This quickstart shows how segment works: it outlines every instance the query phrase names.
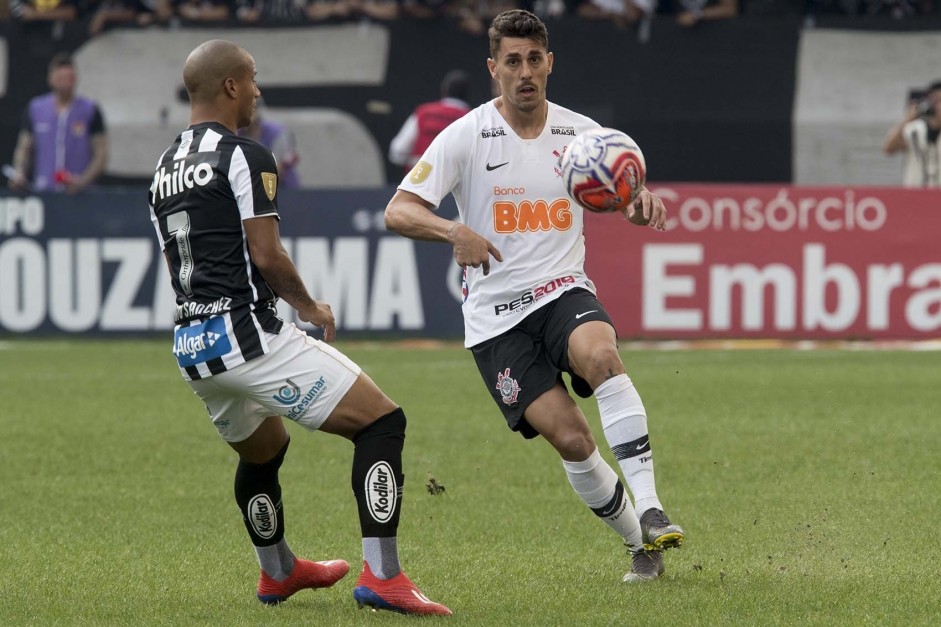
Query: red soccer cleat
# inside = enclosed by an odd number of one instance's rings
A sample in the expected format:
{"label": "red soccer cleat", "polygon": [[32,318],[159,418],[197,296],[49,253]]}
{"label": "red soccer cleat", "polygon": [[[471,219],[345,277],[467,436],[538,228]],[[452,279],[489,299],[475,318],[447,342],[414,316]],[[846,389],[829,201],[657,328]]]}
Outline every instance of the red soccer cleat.
{"label": "red soccer cleat", "polygon": [[346,575],[351,567],[345,560],[333,560],[317,562],[296,558],[293,571],[290,576],[280,583],[276,581],[262,571],[259,579],[257,596],[262,603],[272,605],[281,603],[300,590],[307,588],[324,588],[332,586]]}
{"label": "red soccer cleat", "polygon": [[420,615],[436,615],[447,616],[452,614],[451,610],[442,604],[436,603],[427,598],[409,578],[402,572],[389,580],[380,580],[374,576],[365,561],[362,572],[356,583],[353,594],[356,601],[360,607],[369,606],[375,609],[383,609],[405,614]]}

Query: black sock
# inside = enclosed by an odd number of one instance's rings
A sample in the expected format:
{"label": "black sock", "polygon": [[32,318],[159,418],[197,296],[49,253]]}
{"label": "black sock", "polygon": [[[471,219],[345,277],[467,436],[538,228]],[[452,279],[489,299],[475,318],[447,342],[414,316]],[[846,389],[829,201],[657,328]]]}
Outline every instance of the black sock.
{"label": "black sock", "polygon": [[289,441],[272,460],[262,464],[254,464],[240,460],[236,471],[234,488],[236,501],[242,514],[243,521],[255,547],[262,547],[276,545],[284,538],[284,518],[280,484],[278,480],[278,472],[286,453]]}
{"label": "black sock", "polygon": [[406,416],[400,407],[363,428],[353,436],[354,450],[352,469],[352,488],[357,501],[362,534],[363,538],[396,536],[400,513],[404,476],[402,472],[402,453],[405,438]]}

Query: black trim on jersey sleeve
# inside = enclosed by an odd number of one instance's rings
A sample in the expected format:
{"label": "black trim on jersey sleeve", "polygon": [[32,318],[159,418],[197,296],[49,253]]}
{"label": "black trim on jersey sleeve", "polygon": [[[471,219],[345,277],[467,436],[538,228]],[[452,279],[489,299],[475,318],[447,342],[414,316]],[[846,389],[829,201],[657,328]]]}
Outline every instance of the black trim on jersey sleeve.
{"label": "black trim on jersey sleeve", "polygon": [[275,159],[270,150],[251,140],[240,141],[233,151],[229,167],[229,181],[239,207],[239,211],[243,220],[253,217],[273,215],[279,218],[277,200],[277,167]]}

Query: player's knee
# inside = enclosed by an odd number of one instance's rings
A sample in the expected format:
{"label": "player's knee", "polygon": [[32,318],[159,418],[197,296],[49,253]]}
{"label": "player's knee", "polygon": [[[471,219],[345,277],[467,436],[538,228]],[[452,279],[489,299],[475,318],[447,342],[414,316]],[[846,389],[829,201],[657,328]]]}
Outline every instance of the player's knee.
{"label": "player's knee", "polygon": [[613,374],[618,375],[625,371],[617,347],[606,343],[599,343],[591,347],[585,354],[579,362],[581,372],[579,374],[594,388]]}
{"label": "player's knee", "polygon": [[352,440],[354,444],[358,444],[363,441],[374,438],[387,438],[404,439],[407,422],[405,414],[401,407],[397,407],[392,411],[376,419],[376,420],[357,431]]}
{"label": "player's knee", "polygon": [[239,466],[247,469],[251,469],[257,473],[273,473],[276,475],[284,461],[290,442],[289,437],[277,452],[266,461],[262,462],[252,462],[240,457]]}
{"label": "player's knee", "polygon": [[569,429],[559,433],[555,434],[551,441],[552,445],[563,458],[570,461],[582,461],[590,456],[596,447],[594,440],[589,429]]}

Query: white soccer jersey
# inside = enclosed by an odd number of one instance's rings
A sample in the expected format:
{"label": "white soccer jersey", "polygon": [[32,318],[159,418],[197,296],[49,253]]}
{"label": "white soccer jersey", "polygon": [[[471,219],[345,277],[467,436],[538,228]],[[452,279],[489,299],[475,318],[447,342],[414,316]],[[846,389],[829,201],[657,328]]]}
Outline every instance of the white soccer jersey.
{"label": "white soccer jersey", "polygon": [[566,290],[579,286],[596,292],[584,269],[583,209],[568,197],[561,178],[560,165],[562,152],[575,135],[600,126],[595,121],[549,102],[546,125],[538,138],[521,140],[490,101],[469,112],[438,135],[399,188],[413,193],[437,207],[448,192],[454,195],[461,222],[492,242],[502,254],[504,262],[491,261],[489,276],[479,268],[466,268],[463,310],[465,329],[465,346],[470,347],[507,331],[534,310],[558,298]]}

